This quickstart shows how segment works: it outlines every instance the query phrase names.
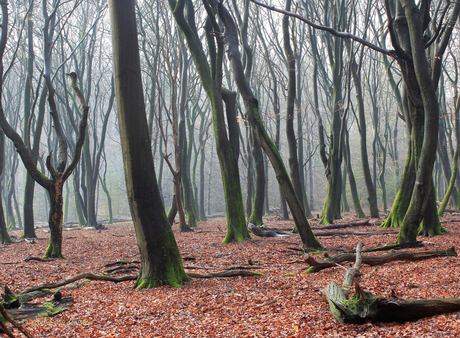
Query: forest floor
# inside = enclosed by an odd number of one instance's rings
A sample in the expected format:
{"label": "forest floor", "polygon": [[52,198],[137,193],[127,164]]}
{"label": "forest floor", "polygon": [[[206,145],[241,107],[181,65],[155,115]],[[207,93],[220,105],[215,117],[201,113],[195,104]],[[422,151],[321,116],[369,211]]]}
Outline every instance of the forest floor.
{"label": "forest floor", "polygon": [[[197,260],[183,262],[185,266],[214,267],[216,270],[185,269],[186,271],[203,274],[220,271],[230,266],[248,264],[248,259],[266,268],[252,271],[261,272],[264,276],[194,279],[177,288],[165,286],[147,290],[133,290],[134,281],[117,283],[102,281],[91,281],[73,290],[63,289],[63,297],[74,300],[68,310],[53,317],[38,317],[24,321],[24,326],[38,338],[85,337],[339,337],[460,337],[460,313],[452,313],[405,323],[379,323],[359,325],[345,325],[337,323],[332,316],[327,305],[320,299],[319,291],[335,280],[342,284],[344,271],[340,266],[309,274],[301,270],[306,264],[298,261],[302,258],[293,248],[300,248],[301,244],[299,237],[254,238],[238,243],[222,244],[226,227],[225,220],[213,219],[198,225],[194,232],[180,233],[173,227],[182,257],[192,257]],[[23,260],[30,256],[42,257],[47,246],[49,234],[43,230],[36,231],[39,238],[33,245],[24,241],[8,245],[0,245],[0,290],[6,285],[14,292],[20,292],[35,285],[60,281],[84,272],[99,273],[107,269],[105,265],[119,261],[140,261],[133,225],[129,223],[118,223],[103,231],[87,230],[64,231],[63,253],[67,259],[44,262]],[[460,298],[460,258],[445,257],[415,262],[394,262],[379,266],[362,266],[360,281],[362,287],[380,297],[388,297],[393,291],[398,297],[407,299]],[[330,255],[354,249],[360,240],[368,248],[395,243],[396,234],[367,236],[346,235],[318,238]],[[460,216],[449,215],[441,219],[449,233],[441,236],[420,239],[426,242],[423,248],[405,250],[439,250],[454,247],[460,251]],[[265,219],[267,227],[289,230],[293,225],[293,221],[282,221],[273,216]],[[343,229],[361,231],[377,231],[376,226]],[[13,230],[10,234],[19,239],[21,232]],[[352,221],[349,216],[336,223]],[[322,259],[323,255],[317,254],[315,258]]]}

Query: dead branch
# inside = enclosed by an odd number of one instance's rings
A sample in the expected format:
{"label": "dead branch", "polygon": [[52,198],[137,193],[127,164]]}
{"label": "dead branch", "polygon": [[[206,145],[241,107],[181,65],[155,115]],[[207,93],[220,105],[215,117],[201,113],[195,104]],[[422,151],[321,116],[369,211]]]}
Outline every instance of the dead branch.
{"label": "dead branch", "polygon": [[[361,256],[360,243],[357,248],[356,261],[354,267],[347,272],[341,288],[335,281],[320,292],[324,301],[328,303],[332,314],[339,323],[352,324],[362,324],[369,321],[378,322],[391,322],[396,321],[401,322],[413,320],[435,315],[452,312],[460,310],[460,299],[403,300],[403,299],[392,297],[385,299],[376,297],[371,293],[363,290],[355,279],[359,272],[360,261],[366,258]],[[355,292],[351,299],[347,299],[350,292],[349,287],[354,283],[355,285]]]}
{"label": "dead branch", "polygon": [[[362,263],[373,266],[374,265],[380,265],[394,261],[413,261],[422,260],[440,257],[452,256],[457,257],[454,247],[446,250],[430,251],[416,251],[412,252],[404,251],[391,252],[380,256],[362,256]],[[355,261],[357,255],[348,253],[331,256],[328,260],[320,261],[316,261],[313,257],[309,256],[305,257],[304,261],[311,266],[302,270],[308,269],[307,272],[312,273],[318,272],[324,269],[336,266],[338,264]]]}
{"label": "dead branch", "polygon": [[[21,325],[15,320],[9,316],[4,308],[0,303],[0,312],[6,320],[12,324],[27,337],[30,338],[35,338],[35,336],[30,333]],[[14,338],[14,335],[5,327],[7,326],[2,325],[2,328],[7,335]]]}

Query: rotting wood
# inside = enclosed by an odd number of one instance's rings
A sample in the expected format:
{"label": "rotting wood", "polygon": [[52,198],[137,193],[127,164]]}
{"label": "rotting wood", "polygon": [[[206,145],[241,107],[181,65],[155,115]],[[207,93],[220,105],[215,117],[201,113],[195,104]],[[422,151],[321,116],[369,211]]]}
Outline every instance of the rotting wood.
{"label": "rotting wood", "polygon": [[[431,251],[416,251],[412,252],[406,251],[399,251],[387,253],[379,256],[362,256],[362,263],[369,265],[380,265],[394,261],[413,261],[429,259],[433,258],[450,256],[457,257],[457,254],[454,247],[445,250]],[[344,253],[329,257],[327,260],[321,261],[316,261],[313,257],[309,256],[305,257],[303,260],[311,266],[301,270],[307,270],[307,272],[312,273],[318,272],[324,269],[336,266],[341,263],[354,262],[357,256],[357,255],[349,253]]]}
{"label": "rotting wood", "polygon": [[[353,268],[347,271],[341,288],[335,281],[324,289],[320,291],[323,300],[328,303],[332,314],[339,323],[348,324],[362,324],[369,321],[378,322],[402,322],[414,320],[439,314],[449,313],[460,310],[460,298],[440,299],[418,300],[406,300],[395,297],[385,298],[378,298],[371,293],[363,290],[355,279],[359,274],[359,269],[361,265],[361,247],[362,243],[359,243],[356,252],[356,260]],[[355,292],[351,298],[348,297],[351,291],[350,286],[354,284],[355,288]]]}

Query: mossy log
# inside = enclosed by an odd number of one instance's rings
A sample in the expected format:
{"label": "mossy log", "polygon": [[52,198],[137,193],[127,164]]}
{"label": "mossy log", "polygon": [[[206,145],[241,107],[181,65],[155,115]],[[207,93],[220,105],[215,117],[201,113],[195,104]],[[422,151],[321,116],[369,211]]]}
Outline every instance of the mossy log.
{"label": "mossy log", "polygon": [[[433,258],[450,256],[457,257],[454,247],[450,248],[450,249],[434,251],[416,251],[412,252],[404,251],[399,251],[387,253],[379,256],[362,256],[362,263],[373,266],[374,265],[380,265],[394,261],[413,261],[429,259]],[[313,257],[309,256],[305,257],[304,261],[310,265],[307,272],[311,273],[318,272],[324,269],[336,266],[337,264],[351,262],[355,261],[357,255],[349,253],[334,255],[323,261],[316,261]]]}
{"label": "mossy log", "polygon": [[[346,273],[342,287],[340,287],[335,281],[320,292],[324,301],[329,304],[331,312],[334,317],[339,323],[348,324],[362,324],[370,321],[375,322],[402,322],[414,320],[440,314],[454,312],[460,310],[460,299],[440,299],[418,300],[406,300],[394,297],[388,298],[380,298],[375,296],[371,293],[363,290],[354,278],[359,274],[359,269],[364,259],[361,254],[362,243],[359,243],[357,249],[355,266]],[[350,287],[353,283],[355,286],[355,292],[351,298],[347,298],[351,292]]]}

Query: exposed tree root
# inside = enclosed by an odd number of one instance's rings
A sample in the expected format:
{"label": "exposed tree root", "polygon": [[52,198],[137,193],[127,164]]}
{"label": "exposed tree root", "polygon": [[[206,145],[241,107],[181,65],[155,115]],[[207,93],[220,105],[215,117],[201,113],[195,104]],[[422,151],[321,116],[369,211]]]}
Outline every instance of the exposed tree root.
{"label": "exposed tree root", "polygon": [[[368,249],[363,249],[362,252],[367,252],[384,251],[395,250],[404,248],[408,248],[423,247],[425,243],[422,241],[416,241],[414,242],[409,242],[398,244],[392,244],[381,247],[370,248]],[[352,253],[356,252],[357,251],[353,250],[352,251],[348,251]]]}
{"label": "exposed tree root", "polygon": [[229,271],[224,271],[216,273],[205,274],[187,273],[187,275],[193,278],[207,278],[224,277],[245,276],[264,276],[263,274],[255,272],[243,270],[227,270]]}
{"label": "exposed tree root", "polygon": [[[420,251],[410,252],[404,251],[392,252],[378,256],[362,256],[362,263],[370,265],[379,265],[394,261],[401,261],[406,260],[413,261],[422,260],[440,257],[451,256],[457,257],[454,247],[446,250],[432,251]],[[357,255],[348,253],[344,253],[333,256],[323,261],[316,261],[313,257],[309,256],[305,257],[304,261],[310,265],[310,267],[301,270],[308,269],[307,272],[311,273],[318,272],[324,269],[336,266],[341,263],[355,261]]]}
{"label": "exposed tree root", "polygon": [[28,293],[45,289],[51,289],[58,288],[65,285],[75,282],[81,279],[98,280],[116,282],[114,283],[122,282],[130,280],[136,280],[138,276],[130,275],[120,277],[116,277],[100,275],[91,273],[83,273],[65,280],[55,283],[47,283],[36,286],[28,289],[20,293],[23,294]]}
{"label": "exposed tree root", "polygon": [[25,259],[24,258],[24,262],[32,261],[33,260],[41,262],[48,262],[56,260],[53,258],[43,258],[30,256]]}
{"label": "exposed tree root", "polygon": [[[131,275],[116,277],[101,275],[90,273],[83,273],[78,275],[64,280],[60,282],[54,283],[47,283],[36,286],[28,289],[20,293],[20,295],[25,295],[25,294],[46,289],[53,289],[58,288],[77,281],[83,279],[106,281],[110,281],[116,283],[133,280],[137,280],[138,275]],[[220,272],[207,274],[203,275],[194,273],[187,273],[190,277],[195,278],[205,278],[222,277],[245,276],[262,276],[264,275],[256,272],[242,270],[228,270]]]}

